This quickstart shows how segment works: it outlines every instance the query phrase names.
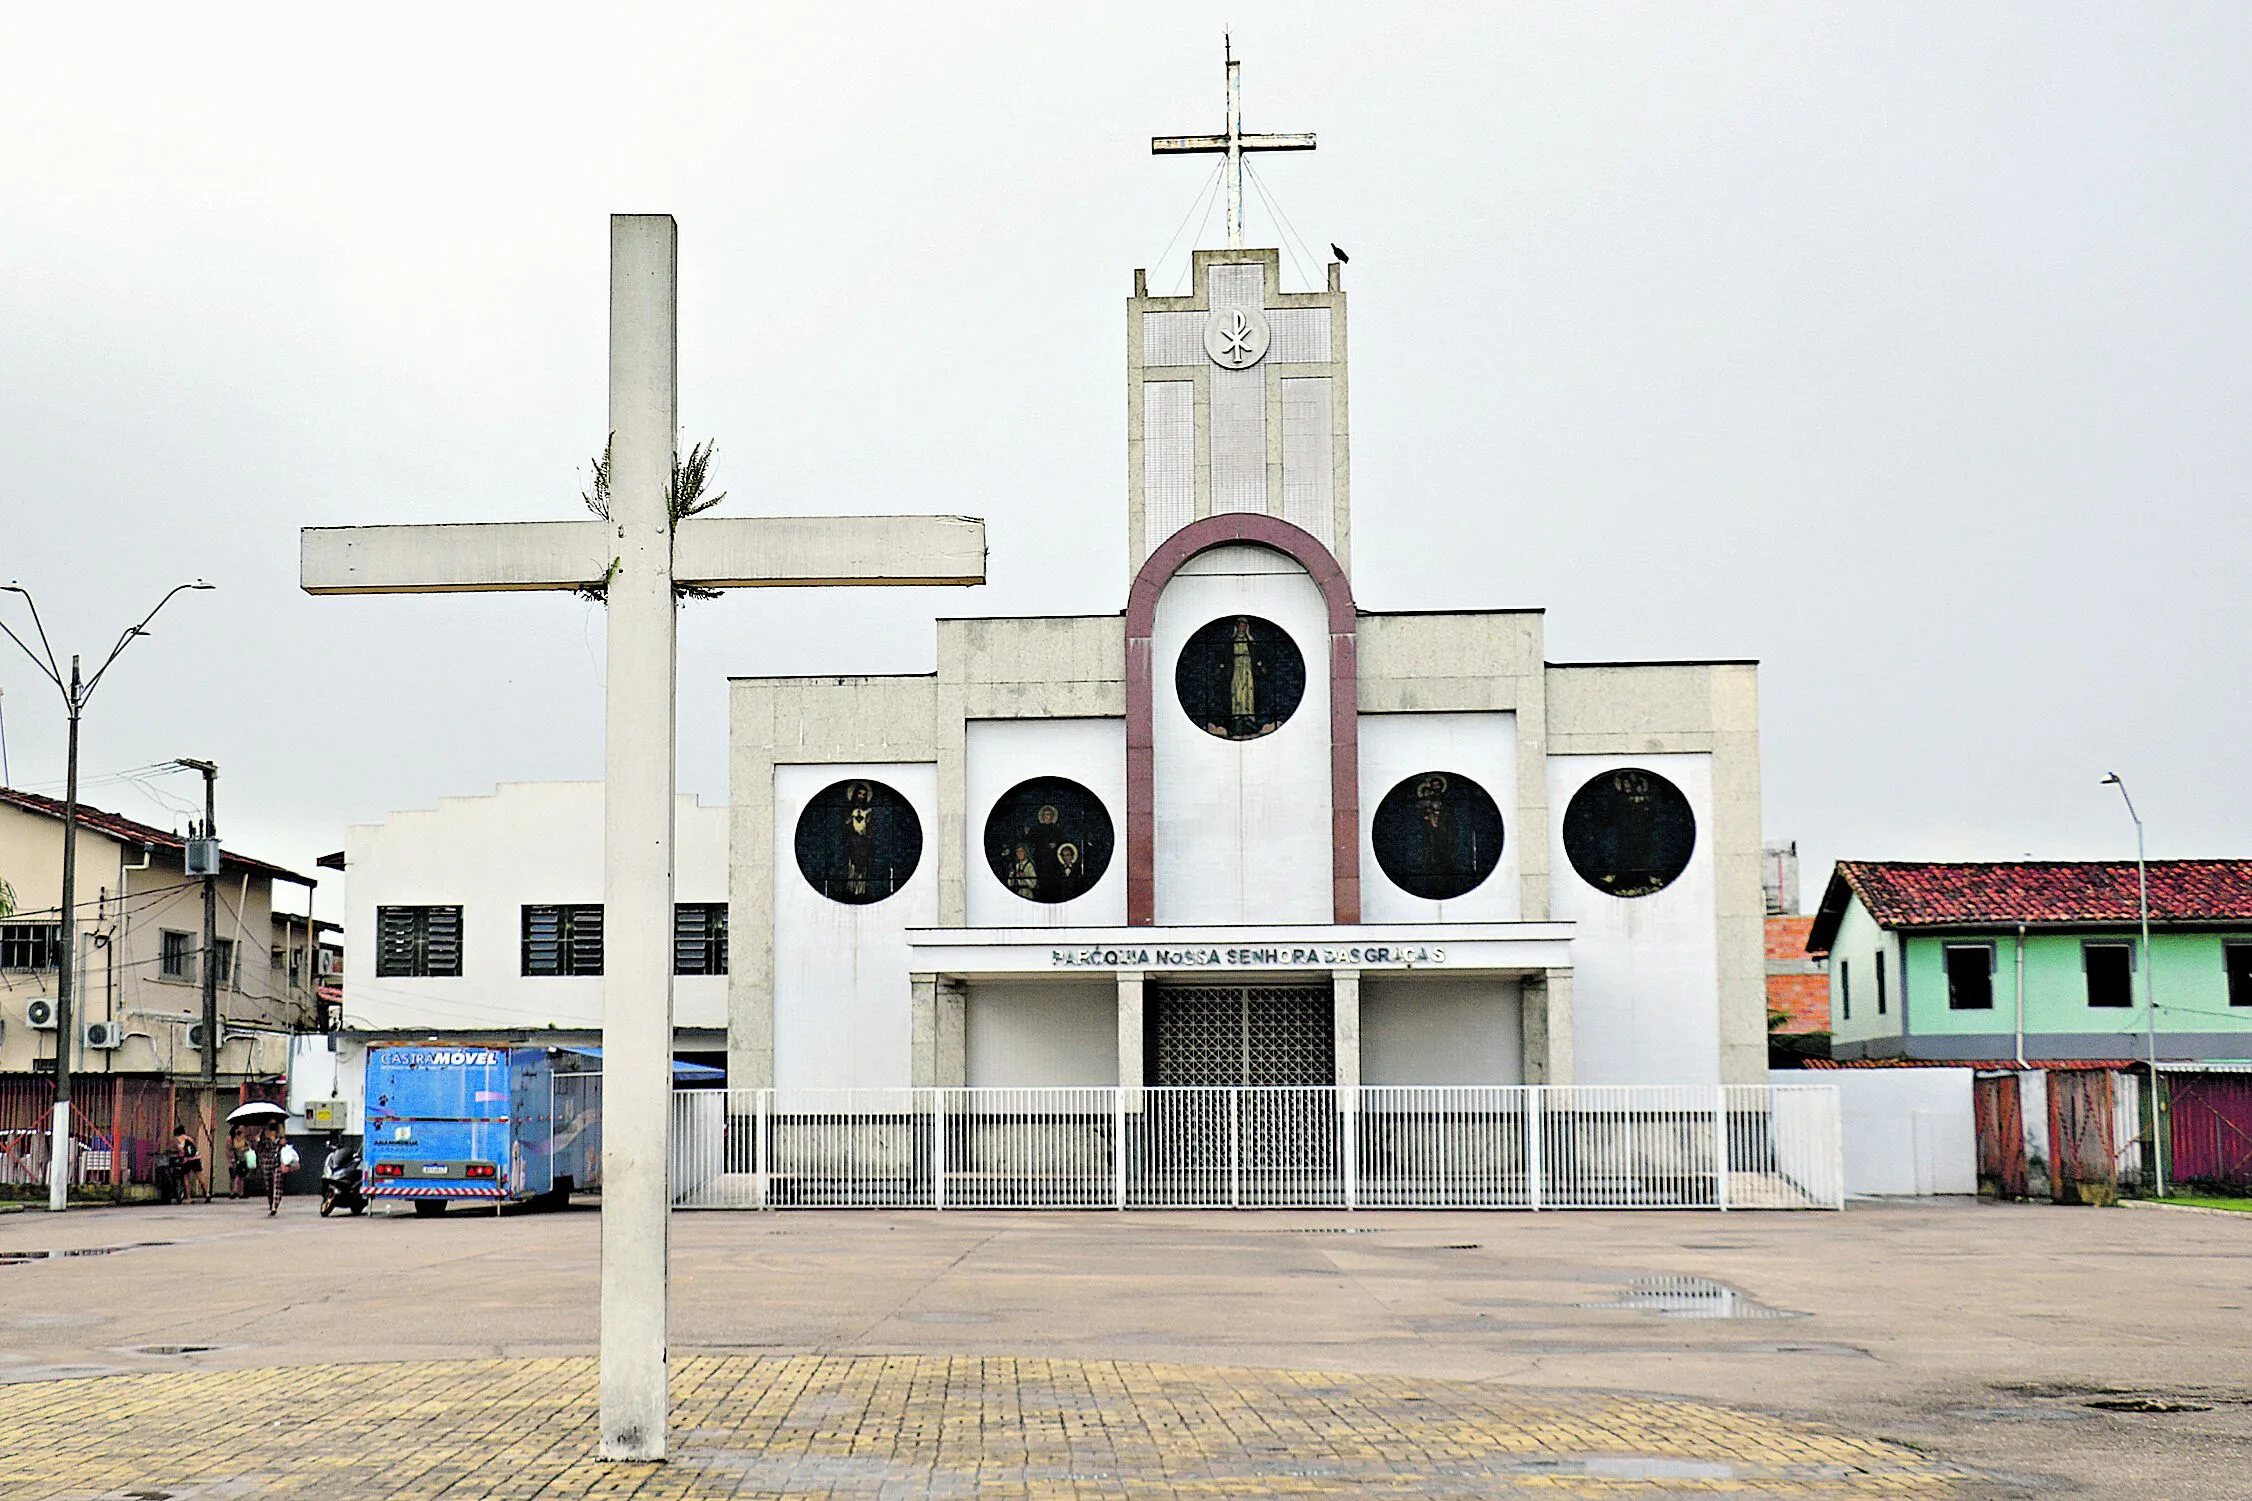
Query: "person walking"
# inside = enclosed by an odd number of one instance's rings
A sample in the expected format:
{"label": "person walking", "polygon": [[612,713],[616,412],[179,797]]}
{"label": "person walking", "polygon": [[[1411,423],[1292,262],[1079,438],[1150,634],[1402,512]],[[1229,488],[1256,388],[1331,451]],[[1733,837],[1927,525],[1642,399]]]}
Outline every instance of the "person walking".
{"label": "person walking", "polygon": [[276,1215],[282,1198],[286,1165],[284,1159],[287,1147],[279,1121],[267,1125],[261,1135],[257,1152],[258,1168],[263,1174],[269,1218]]}
{"label": "person walking", "polygon": [[230,1123],[226,1147],[226,1160],[229,1172],[230,1185],[230,1197],[239,1199],[245,1196],[249,1169],[245,1161],[246,1148],[242,1128],[239,1123]]}
{"label": "person walking", "polygon": [[192,1202],[200,1183],[206,1204],[211,1200],[210,1184],[195,1139],[183,1124],[177,1128],[173,1144],[173,1151],[181,1188],[182,1203]]}

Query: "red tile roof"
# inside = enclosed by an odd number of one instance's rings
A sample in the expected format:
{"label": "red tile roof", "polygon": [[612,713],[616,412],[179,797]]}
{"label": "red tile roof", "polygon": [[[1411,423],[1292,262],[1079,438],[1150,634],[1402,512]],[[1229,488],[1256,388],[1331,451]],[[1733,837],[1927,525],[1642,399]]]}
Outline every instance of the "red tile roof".
{"label": "red tile roof", "polygon": [[[77,812],[80,826],[128,843],[143,843],[169,851],[184,851],[185,839],[180,834],[135,821],[79,802]],[[309,887],[318,884],[312,879],[273,864],[222,849],[223,869],[259,874]],[[10,806],[62,820],[66,805],[60,800],[0,786],[0,807]]]}
{"label": "red tile roof", "polygon": [[[1827,954],[1850,897],[1858,897],[1881,927],[1900,928],[2019,924],[2055,926],[2135,924],[2141,911],[2134,862],[1978,862],[1937,863],[1845,861],[1836,865],[1807,945],[1810,954]],[[2152,924],[2252,922],[2252,860],[2163,860],[2147,863]]]}
{"label": "red tile roof", "polygon": [[1846,1070],[1916,1068],[1965,1068],[1982,1071],[2015,1071],[2019,1069],[2053,1071],[2125,1071],[2147,1067],[2142,1061],[2129,1059],[2029,1059],[2022,1065],[2011,1059],[1961,1060],[1890,1058],[1846,1060],[1807,1058],[1799,1066],[1811,1070]]}

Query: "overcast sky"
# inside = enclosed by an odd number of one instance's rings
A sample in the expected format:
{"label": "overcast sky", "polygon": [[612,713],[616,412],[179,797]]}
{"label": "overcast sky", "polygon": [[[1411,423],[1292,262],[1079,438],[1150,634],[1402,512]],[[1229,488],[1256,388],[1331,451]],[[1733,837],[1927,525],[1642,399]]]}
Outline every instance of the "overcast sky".
{"label": "overcast sky", "polygon": [[[310,600],[294,583],[299,526],[571,516],[604,428],[606,214],[668,210],[681,221],[683,440],[715,438],[727,512],[960,512],[988,518],[992,581],[983,590],[734,594],[683,615],[681,785],[726,799],[726,675],[930,670],[934,615],[1114,611],[1125,599],[1123,307],[1136,266],[1175,287],[1209,162],[1148,156],[1147,138],[1221,123],[1220,8],[1149,1],[1130,7],[876,5],[784,8],[12,9],[0,38],[0,570],[35,590],[59,647],[96,656],[173,581],[203,576],[103,683],[85,725],[90,801],[169,825],[197,782],[113,777],[182,754],[218,760],[228,843],[305,869],[354,822],[514,780],[599,776],[602,610],[565,595]],[[1251,129],[1318,131],[1321,149],[1256,165],[1306,244],[1351,252],[1355,589],[1366,609],[1545,605],[1551,659],[1761,658],[1767,833],[1802,844],[1810,902],[1830,859],[2131,855],[2132,834],[2104,771],[2130,779],[2158,854],[2252,854],[2245,776],[2252,311],[2252,6],[1313,6],[1230,5]],[[23,661],[0,657],[9,768],[16,785],[60,791],[60,704]],[[1277,237],[1255,194],[1252,242]]]}

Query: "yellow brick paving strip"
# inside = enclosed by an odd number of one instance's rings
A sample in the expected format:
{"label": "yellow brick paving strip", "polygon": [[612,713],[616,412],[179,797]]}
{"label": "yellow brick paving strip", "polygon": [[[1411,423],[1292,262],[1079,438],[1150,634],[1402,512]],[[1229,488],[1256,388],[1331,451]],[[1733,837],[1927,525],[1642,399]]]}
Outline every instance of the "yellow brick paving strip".
{"label": "yellow brick paving strip", "polygon": [[1972,1477],[1903,1448],[1807,1424],[1686,1401],[1319,1373],[997,1357],[773,1357],[709,1354],[675,1360],[672,1464],[604,1466],[591,1456],[596,1365],[588,1359],[369,1364],[168,1373],[0,1385],[0,1498],[112,1498],[520,1498],[902,1497],[951,1498],[1350,1496],[1615,1498],[1702,1495],[1944,1498]]}

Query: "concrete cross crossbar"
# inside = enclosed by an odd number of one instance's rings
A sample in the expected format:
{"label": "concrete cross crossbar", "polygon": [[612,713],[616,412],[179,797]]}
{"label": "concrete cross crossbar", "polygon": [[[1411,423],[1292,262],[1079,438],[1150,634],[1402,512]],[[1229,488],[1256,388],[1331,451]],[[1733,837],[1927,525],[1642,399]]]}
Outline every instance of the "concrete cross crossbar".
{"label": "concrete cross crossbar", "polygon": [[[674,529],[672,571],[676,583],[699,588],[975,584],[983,581],[985,549],[982,522],[962,517],[900,516],[892,517],[751,517],[689,518]],[[301,534],[301,584],[314,595],[571,590],[602,582],[616,553],[611,522],[575,521],[363,526],[305,529]]]}

